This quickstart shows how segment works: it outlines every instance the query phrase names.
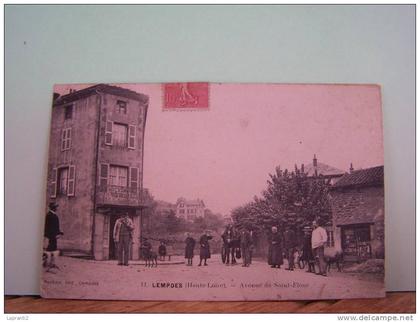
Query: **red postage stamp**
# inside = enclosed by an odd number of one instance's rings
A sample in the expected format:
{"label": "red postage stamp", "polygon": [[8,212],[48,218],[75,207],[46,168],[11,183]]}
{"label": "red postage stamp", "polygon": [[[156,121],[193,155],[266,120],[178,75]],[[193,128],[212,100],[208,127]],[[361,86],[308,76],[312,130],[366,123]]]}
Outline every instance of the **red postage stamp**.
{"label": "red postage stamp", "polygon": [[209,109],[209,83],[201,82],[192,82],[190,83],[167,83],[163,84],[163,109],[169,110],[176,109]]}

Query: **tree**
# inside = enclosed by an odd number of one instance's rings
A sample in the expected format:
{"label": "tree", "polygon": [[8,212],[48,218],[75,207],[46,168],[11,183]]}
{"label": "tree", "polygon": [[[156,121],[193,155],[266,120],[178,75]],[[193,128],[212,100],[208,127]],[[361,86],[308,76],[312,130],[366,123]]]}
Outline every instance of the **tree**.
{"label": "tree", "polygon": [[270,227],[275,225],[282,228],[287,224],[291,224],[300,232],[304,226],[310,225],[314,219],[321,219],[325,225],[331,220],[331,212],[328,194],[330,183],[321,176],[315,177],[308,177],[307,174],[300,172],[295,166],[295,171],[290,172],[286,169],[284,171],[277,167],[274,174],[269,174],[270,178],[267,182],[267,187],[262,194],[262,198],[254,197],[254,200],[243,206],[237,208],[232,211],[232,217],[234,222],[238,227],[249,226],[255,231],[269,230]]}

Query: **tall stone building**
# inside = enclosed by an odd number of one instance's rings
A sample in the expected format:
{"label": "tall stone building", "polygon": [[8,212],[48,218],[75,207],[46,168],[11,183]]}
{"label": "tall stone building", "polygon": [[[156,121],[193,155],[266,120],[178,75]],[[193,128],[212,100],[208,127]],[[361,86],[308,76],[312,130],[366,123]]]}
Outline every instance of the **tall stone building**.
{"label": "tall stone building", "polygon": [[100,260],[116,258],[116,252],[113,237],[113,228],[116,220],[121,213],[128,212],[135,225],[131,259],[137,259],[139,255],[140,229],[142,204],[143,160],[144,133],[148,104],[148,96],[124,88],[103,84],[99,84],[61,96],[54,95],[50,140],[48,168],[48,202],[55,201],[59,206],[58,211],[62,230],[65,234],[59,241],[59,248],[65,253],[71,253]]}

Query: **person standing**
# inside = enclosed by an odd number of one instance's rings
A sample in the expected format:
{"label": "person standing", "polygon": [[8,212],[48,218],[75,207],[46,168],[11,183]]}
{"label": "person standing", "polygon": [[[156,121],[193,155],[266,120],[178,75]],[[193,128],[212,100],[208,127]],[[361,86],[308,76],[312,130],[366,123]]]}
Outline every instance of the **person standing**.
{"label": "person standing", "polygon": [[232,224],[228,224],[224,231],[222,235],[223,245],[225,251],[226,257],[226,265],[230,265],[230,257],[231,259],[232,266],[236,264],[235,251],[235,243],[237,238],[235,230]]}
{"label": "person standing", "polygon": [[60,225],[59,218],[56,212],[58,208],[58,204],[51,202],[48,207],[49,208],[46,217],[44,229],[44,237],[48,239],[48,245],[46,249],[47,257],[47,263],[46,265],[50,268],[59,268],[55,263],[55,257],[57,253],[57,239],[64,233],[60,229]]}
{"label": "person standing", "polygon": [[132,242],[134,226],[133,222],[129,216],[127,211],[116,221],[114,226],[113,235],[114,240],[117,244],[117,251],[118,265],[128,266],[129,255],[130,247]]}
{"label": "person standing", "polygon": [[211,257],[209,241],[210,240],[213,238],[207,230],[200,238],[199,242],[200,244],[200,262],[198,266],[201,266],[202,264],[203,259],[204,261],[204,266],[207,266],[207,259]]}
{"label": "person standing", "polygon": [[318,275],[327,276],[326,271],[326,264],[324,256],[324,247],[327,242],[327,234],[325,229],[319,225],[319,221],[313,221],[313,228],[311,241],[313,253],[317,264],[319,268],[319,273],[315,273]]}
{"label": "person standing", "polygon": [[166,253],[167,255],[167,250],[166,245],[164,241],[160,241],[160,244],[158,248],[158,252],[160,257],[160,261],[161,260],[165,261]]}
{"label": "person standing", "polygon": [[282,235],[278,232],[278,228],[274,225],[271,230],[271,233],[269,237],[268,265],[269,264],[273,268],[279,267],[283,264],[282,243]]}
{"label": "person standing", "polygon": [[308,268],[307,272],[314,273],[315,273],[315,269],[314,264],[315,260],[313,255],[311,238],[312,232],[311,234],[312,229],[308,226],[304,227],[304,236],[303,240],[302,257],[301,259],[308,264]]}
{"label": "person standing", "polygon": [[245,228],[241,231],[240,238],[240,246],[242,255],[243,263],[242,267],[249,267],[249,266],[251,262],[251,256],[252,238],[249,229]]}
{"label": "person standing", "polygon": [[296,235],[294,231],[293,230],[291,225],[288,225],[286,230],[284,233],[284,244],[287,254],[288,262],[288,266],[287,270],[293,271],[294,269],[294,255],[296,248]]}
{"label": "person standing", "polygon": [[196,243],[195,239],[191,237],[189,233],[187,233],[187,237],[185,241],[185,257],[187,260],[187,266],[192,266],[192,260],[194,255],[194,251],[195,243]]}

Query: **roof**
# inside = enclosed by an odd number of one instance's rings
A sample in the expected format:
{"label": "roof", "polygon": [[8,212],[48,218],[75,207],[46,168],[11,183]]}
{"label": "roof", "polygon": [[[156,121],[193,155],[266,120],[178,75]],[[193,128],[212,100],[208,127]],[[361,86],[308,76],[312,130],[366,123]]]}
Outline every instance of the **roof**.
{"label": "roof", "polygon": [[102,92],[135,100],[139,101],[143,103],[148,103],[148,96],[131,90],[116,86],[105,84],[98,84],[64,95],[59,97],[54,101],[53,105],[55,106],[69,103],[92,95],[98,92]]}
{"label": "roof", "polygon": [[[318,176],[319,175],[328,176],[339,176],[344,175],[345,171],[338,169],[326,164],[319,162],[317,162],[317,167],[316,167]],[[315,174],[315,168],[313,164],[306,164],[304,168],[304,172],[309,176],[314,176]]]}
{"label": "roof", "polygon": [[180,197],[182,198],[178,198],[176,205],[180,204],[181,202],[185,204],[185,205],[194,206],[200,206],[205,207],[203,200],[197,198],[197,199],[192,200],[188,200],[184,198]]}
{"label": "roof", "polygon": [[333,186],[332,188],[358,187],[373,186],[379,186],[384,184],[384,166],[377,166],[371,168],[356,170],[351,173],[347,173],[340,178]]}
{"label": "roof", "polygon": [[364,224],[371,224],[375,223],[374,214],[370,213],[369,214],[360,212],[355,212],[354,210],[352,211],[347,211],[339,212],[336,219],[336,225],[339,226],[351,225]]}

